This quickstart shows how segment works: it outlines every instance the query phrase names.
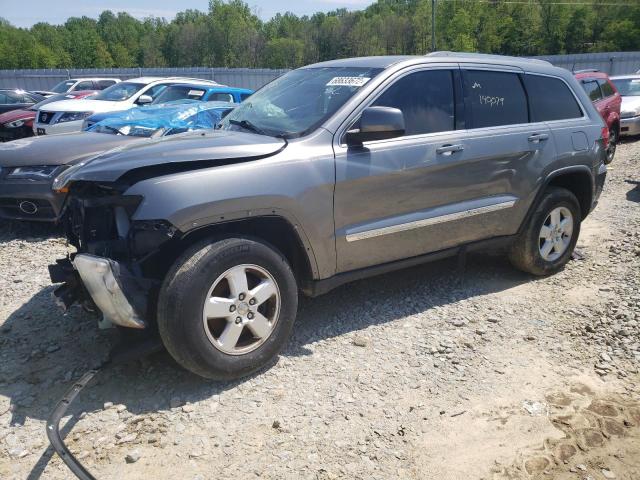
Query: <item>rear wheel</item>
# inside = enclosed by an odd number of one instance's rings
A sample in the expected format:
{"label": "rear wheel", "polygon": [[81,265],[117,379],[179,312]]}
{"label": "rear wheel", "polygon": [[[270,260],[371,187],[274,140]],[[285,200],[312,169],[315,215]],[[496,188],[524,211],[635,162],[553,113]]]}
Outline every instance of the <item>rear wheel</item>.
{"label": "rear wheel", "polygon": [[615,127],[609,130],[609,139],[606,150],[606,158],[605,163],[608,164],[612,162],[614,158],[616,151],[618,140],[618,131]]}
{"label": "rear wheel", "polygon": [[288,339],[295,319],[297,307],[297,288],[294,276],[285,258],[273,248],[254,240],[243,238],[229,238],[213,243],[201,243],[188,250],[176,263],[167,276],[160,292],[158,315],[158,326],[161,337],[170,354],[185,368],[204,377],[216,379],[230,379],[248,375],[265,366],[277,355]]}
{"label": "rear wheel", "polygon": [[574,194],[563,188],[551,187],[545,191],[543,197],[526,227],[515,242],[509,256],[511,263],[517,268],[526,272],[541,276],[557,272],[568,262],[575,247],[579,235],[581,218],[581,212],[579,204]]}

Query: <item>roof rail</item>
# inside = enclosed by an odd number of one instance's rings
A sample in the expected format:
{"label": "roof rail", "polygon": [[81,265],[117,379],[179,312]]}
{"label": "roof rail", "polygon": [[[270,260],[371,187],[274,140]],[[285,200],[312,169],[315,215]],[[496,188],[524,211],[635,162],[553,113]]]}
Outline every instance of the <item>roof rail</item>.
{"label": "roof rail", "polygon": [[480,59],[495,60],[507,60],[539,63],[546,65],[552,65],[549,61],[535,58],[510,56],[493,54],[476,53],[466,52],[440,51],[435,51],[427,54],[424,56],[435,57],[439,57],[443,56],[448,57],[475,57]]}
{"label": "roof rail", "polygon": [[574,70],[571,72],[575,74],[584,73],[589,73],[600,72],[600,70],[595,68],[590,68],[592,69],[586,69]]}

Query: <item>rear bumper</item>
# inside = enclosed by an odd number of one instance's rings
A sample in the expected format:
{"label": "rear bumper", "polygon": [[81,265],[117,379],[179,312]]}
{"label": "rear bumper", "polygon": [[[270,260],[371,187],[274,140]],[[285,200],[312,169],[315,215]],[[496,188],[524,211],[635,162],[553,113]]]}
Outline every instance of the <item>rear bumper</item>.
{"label": "rear bumper", "polygon": [[599,167],[595,177],[595,193],[592,204],[591,210],[593,210],[596,206],[600,196],[603,190],[607,172],[607,168],[606,164],[602,163]]}
{"label": "rear bumper", "polygon": [[26,220],[52,222],[58,219],[67,194],[62,194],[52,191],[50,182],[41,182],[10,180],[0,180],[0,218],[16,220]]}
{"label": "rear bumper", "polygon": [[620,118],[620,136],[627,136],[640,135],[640,115],[635,117],[627,118]]}

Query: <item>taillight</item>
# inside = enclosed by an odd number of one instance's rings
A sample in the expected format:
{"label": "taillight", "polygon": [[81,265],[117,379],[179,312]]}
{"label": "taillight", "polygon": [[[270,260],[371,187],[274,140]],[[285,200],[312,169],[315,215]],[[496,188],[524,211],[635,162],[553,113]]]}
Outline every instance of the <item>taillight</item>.
{"label": "taillight", "polygon": [[606,148],[608,146],[609,140],[609,130],[607,126],[604,126],[601,131],[601,137],[603,141],[603,146]]}

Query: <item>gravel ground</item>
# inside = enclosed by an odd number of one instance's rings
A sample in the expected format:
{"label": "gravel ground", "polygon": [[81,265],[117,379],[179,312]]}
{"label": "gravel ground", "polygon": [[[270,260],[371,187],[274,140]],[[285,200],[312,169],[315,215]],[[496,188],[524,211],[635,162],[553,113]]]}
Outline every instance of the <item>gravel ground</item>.
{"label": "gravel ground", "polygon": [[[403,478],[420,479],[540,478],[569,479],[640,479],[640,275],[640,141],[620,145],[598,209],[584,222],[576,259],[554,277],[536,279],[513,270],[501,255],[472,255],[463,269],[452,259],[347,285],[321,298],[302,301],[296,332],[277,364],[263,373],[241,381],[225,383],[204,381],[182,370],[163,352],[136,363],[104,370],[72,407],[64,429],[69,447],[98,478],[265,479]],[[97,330],[95,318],[77,309],[63,316],[52,301],[46,266],[68,252],[64,240],[50,226],[0,224],[0,479],[69,479],[71,474],[48,446],[44,426],[49,411],[73,381],[104,356],[116,339],[114,332]]]}

